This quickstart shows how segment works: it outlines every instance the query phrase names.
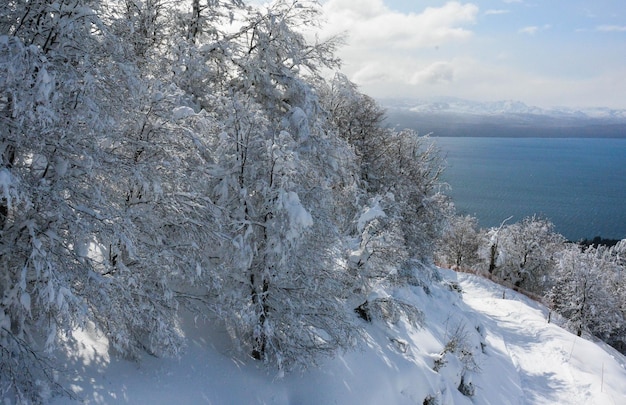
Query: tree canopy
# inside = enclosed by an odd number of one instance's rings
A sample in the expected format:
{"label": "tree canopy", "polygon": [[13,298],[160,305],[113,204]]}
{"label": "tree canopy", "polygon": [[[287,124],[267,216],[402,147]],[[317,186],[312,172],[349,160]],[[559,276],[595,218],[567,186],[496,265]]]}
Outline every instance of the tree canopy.
{"label": "tree canopy", "polygon": [[400,282],[396,270],[413,257],[427,261],[449,205],[437,191],[440,163],[425,137],[383,128],[384,111],[343,76],[327,79],[323,72],[338,70],[337,38],[311,39],[321,15],[317,2],[280,0],[264,6],[250,6],[241,1],[36,0],[3,2],[0,13],[0,390],[20,402],[45,402],[49,395],[64,390],[54,379],[54,351],[71,350],[73,330],[90,326],[104,334],[118,354],[134,358],[146,352],[156,355],[176,355],[184,344],[178,321],[182,308],[222,321],[236,344],[253,358],[283,370],[315,364],[320,357],[355,346],[361,332],[354,308],[367,301],[374,289]]}

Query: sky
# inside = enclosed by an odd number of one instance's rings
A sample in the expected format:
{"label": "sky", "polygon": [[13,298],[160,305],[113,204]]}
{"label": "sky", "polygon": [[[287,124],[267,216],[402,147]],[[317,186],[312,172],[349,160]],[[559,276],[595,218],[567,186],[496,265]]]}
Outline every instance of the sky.
{"label": "sky", "polygon": [[476,0],[472,1],[342,0],[322,0],[326,23],[322,29],[322,37],[345,33],[345,44],[337,52],[343,61],[342,71],[360,86],[361,91],[376,98],[395,97],[429,98],[434,97],[457,97],[478,101],[516,100],[539,107],[605,107],[626,109],[626,3],[622,0]]}

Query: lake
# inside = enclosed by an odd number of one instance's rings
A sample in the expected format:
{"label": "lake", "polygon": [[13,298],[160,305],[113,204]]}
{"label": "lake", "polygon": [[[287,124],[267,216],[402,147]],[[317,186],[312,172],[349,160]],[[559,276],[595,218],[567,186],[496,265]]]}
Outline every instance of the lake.
{"label": "lake", "polygon": [[537,214],[547,218],[555,224],[556,231],[571,240],[601,236],[605,238],[621,239],[626,238],[626,139],[556,138],[493,138],[471,137],[432,137],[446,159],[446,170],[442,179],[451,186],[447,193],[453,198],[458,212],[476,216],[481,227],[498,226],[506,217],[513,216],[510,222],[516,222],[530,215]]}

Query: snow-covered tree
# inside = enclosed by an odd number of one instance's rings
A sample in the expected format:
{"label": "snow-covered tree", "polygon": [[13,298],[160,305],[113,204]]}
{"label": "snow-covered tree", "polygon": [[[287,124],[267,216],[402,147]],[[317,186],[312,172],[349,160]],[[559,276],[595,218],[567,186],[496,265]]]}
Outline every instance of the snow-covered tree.
{"label": "snow-covered tree", "polygon": [[477,218],[468,215],[462,216],[454,216],[449,220],[441,238],[438,242],[435,254],[438,261],[445,265],[454,266],[453,268],[471,268],[478,263],[478,251],[480,243],[480,238]]}
{"label": "snow-covered tree", "polygon": [[520,222],[506,226],[500,231],[498,247],[498,260],[495,274],[504,280],[534,293],[543,294],[550,274],[554,265],[554,254],[562,248],[565,241],[564,237],[554,231],[554,226],[550,221],[533,216],[525,218]]}
{"label": "snow-covered tree", "polygon": [[187,253],[201,250],[198,236],[210,233],[194,219],[211,218],[188,187],[195,182],[190,167],[204,167],[188,128],[173,122],[171,109],[179,104],[166,105],[139,72],[136,52],[126,52],[128,45],[111,28],[113,22],[101,3],[88,1],[43,1],[12,2],[0,4],[0,85],[2,165],[1,241],[0,324],[2,390],[9,390],[21,401],[45,399],[50,387],[55,385],[46,353],[53,350],[59,336],[70,336],[73,329],[92,323],[108,337],[114,349],[132,356],[145,349],[155,353],[175,353],[181,343],[175,315],[176,303],[168,280],[197,257]]}
{"label": "snow-covered tree", "polygon": [[440,190],[439,178],[443,170],[443,165],[435,145],[426,137],[419,137],[416,133],[409,131],[403,131],[388,140],[388,145],[382,145],[385,152],[380,161],[380,171],[385,174],[381,177],[381,184],[387,184],[382,189],[393,194],[400,214],[403,219],[402,228],[406,244],[412,256],[424,260],[431,260],[436,242],[439,238],[452,209],[449,199]]}
{"label": "snow-covered tree", "polygon": [[601,332],[595,334],[623,353],[626,353],[626,280],[624,276],[626,269],[626,240],[622,240],[612,247],[600,246],[591,250],[602,263],[603,279],[604,283],[603,288],[610,297],[609,302],[609,314],[608,318],[598,317],[598,324],[592,323],[592,330],[597,330]]}
{"label": "snow-covered tree", "polygon": [[216,38],[197,38],[197,60],[204,60],[204,71],[213,78],[207,82],[198,81],[199,77],[182,74],[181,88],[190,89],[186,84],[199,83],[209,94],[200,94],[194,89],[193,100],[202,108],[213,113],[220,123],[220,131],[204,135],[211,157],[207,196],[222,213],[214,218],[222,238],[212,245],[216,264],[206,285],[208,308],[221,318],[237,343],[253,357],[285,369],[313,364],[320,355],[353,345],[357,331],[352,323],[353,314],[345,311],[343,305],[351,280],[345,266],[341,264],[343,239],[337,226],[344,221],[337,207],[356,203],[340,199],[351,194],[354,183],[344,165],[354,159],[349,149],[326,124],[311,83],[315,81],[321,68],[335,66],[336,60],[332,54],[332,43],[308,43],[299,29],[314,23],[318,9],[313,3],[278,1],[264,9],[249,9],[240,13],[233,29],[215,33]]}
{"label": "snow-covered tree", "polygon": [[395,211],[392,215],[403,218],[400,225],[406,246],[409,250],[411,256],[422,259],[431,257],[435,242],[444,227],[445,219],[452,208],[447,199],[439,190],[439,178],[443,170],[443,165],[437,150],[427,137],[421,137],[411,131],[397,131],[387,128],[384,123],[385,114],[383,109],[371,98],[359,92],[355,85],[344,76],[339,74],[325,87],[320,92],[324,107],[328,110],[340,135],[352,145],[361,165],[360,178],[366,191],[371,195],[385,196],[395,203],[387,209]]}
{"label": "snow-covered tree", "polygon": [[607,288],[615,282],[616,273],[614,267],[615,263],[611,260],[605,249],[590,247],[583,251],[576,245],[571,245],[559,252],[557,265],[554,274],[554,286],[547,296],[554,309],[568,319],[569,323],[579,336],[586,330],[601,338],[606,339],[620,327],[624,321],[623,314],[617,301],[618,297],[612,293],[612,288]]}
{"label": "snow-covered tree", "polygon": [[370,320],[378,314],[403,314],[414,321],[420,316],[403,303],[386,293],[403,284],[419,283],[414,263],[409,264],[409,259],[430,260],[435,241],[439,236],[448,211],[451,207],[445,197],[438,192],[438,178],[442,169],[438,153],[427,139],[409,131],[397,132],[386,127],[384,122],[385,113],[374,100],[358,91],[357,87],[341,74],[337,74],[331,82],[318,84],[318,91],[322,104],[338,134],[352,147],[358,163],[357,180],[361,187],[360,200],[364,202],[349,233],[350,237],[348,265],[358,283],[352,303],[357,313],[365,320]]}
{"label": "snow-covered tree", "polygon": [[401,218],[392,216],[386,213],[394,202],[378,196],[371,199],[369,203],[363,207],[363,210],[357,221],[357,236],[353,240],[354,246],[350,253],[349,261],[355,278],[359,281],[361,296],[366,297],[374,290],[385,285],[394,284],[398,278],[398,270],[409,258],[409,253],[406,248],[400,226]]}

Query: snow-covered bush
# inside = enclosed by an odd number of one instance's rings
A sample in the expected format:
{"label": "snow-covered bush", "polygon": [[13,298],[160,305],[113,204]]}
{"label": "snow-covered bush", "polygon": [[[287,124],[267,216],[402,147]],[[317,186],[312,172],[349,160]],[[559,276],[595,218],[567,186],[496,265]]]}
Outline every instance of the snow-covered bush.
{"label": "snow-covered bush", "polygon": [[475,392],[475,387],[472,381],[472,374],[480,372],[480,368],[477,362],[474,352],[477,348],[472,342],[476,337],[467,330],[465,324],[459,323],[453,329],[449,331],[449,337],[444,347],[439,355],[434,361],[433,370],[440,373],[444,373],[456,378],[458,382],[458,390],[464,395],[470,397],[474,396]]}
{"label": "snow-covered bush", "polygon": [[622,274],[624,270],[615,260],[616,256],[612,255],[613,249],[588,247],[585,251],[576,245],[571,245],[558,254],[558,260],[556,269],[552,276],[554,285],[547,295],[547,299],[555,310],[566,318],[569,326],[580,337],[585,330],[598,337],[609,341],[623,332],[624,316],[623,307],[621,302],[623,289]]}
{"label": "snow-covered bush", "polygon": [[469,215],[459,216],[454,215],[447,223],[442,236],[438,241],[435,251],[435,258],[437,262],[457,269],[473,269],[478,263],[479,259],[478,252],[480,241],[478,222],[476,218]]}
{"label": "snow-covered bush", "polygon": [[550,287],[550,277],[555,265],[555,254],[563,249],[565,241],[564,237],[554,231],[554,226],[550,221],[533,216],[524,219],[520,222],[511,224],[502,223],[500,227],[487,230],[484,235],[478,250],[482,262],[479,267],[486,273],[514,286],[536,294],[544,294]]}

